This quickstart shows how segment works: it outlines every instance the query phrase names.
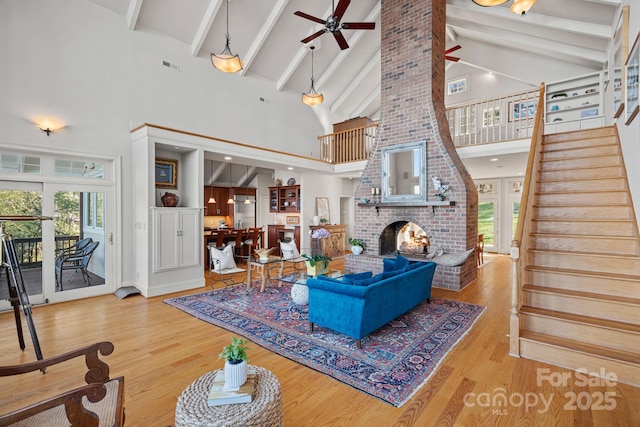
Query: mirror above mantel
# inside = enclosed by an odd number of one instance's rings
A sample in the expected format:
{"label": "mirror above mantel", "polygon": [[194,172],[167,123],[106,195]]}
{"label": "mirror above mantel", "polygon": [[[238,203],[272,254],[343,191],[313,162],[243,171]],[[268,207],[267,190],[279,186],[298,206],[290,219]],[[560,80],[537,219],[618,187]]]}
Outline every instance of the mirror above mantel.
{"label": "mirror above mantel", "polygon": [[385,147],[381,148],[382,160],[382,180],[381,203],[397,203],[426,202],[427,185],[426,145],[426,140]]}

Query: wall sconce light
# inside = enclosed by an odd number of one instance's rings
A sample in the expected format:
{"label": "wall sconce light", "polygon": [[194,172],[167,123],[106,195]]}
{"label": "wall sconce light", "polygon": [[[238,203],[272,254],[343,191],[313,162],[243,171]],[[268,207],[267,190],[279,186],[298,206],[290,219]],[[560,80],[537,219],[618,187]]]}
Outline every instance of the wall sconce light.
{"label": "wall sconce light", "polygon": [[60,120],[43,117],[39,117],[32,120],[32,123],[39,129],[45,133],[46,133],[48,137],[51,133],[54,133],[61,129],[65,127],[65,126]]}

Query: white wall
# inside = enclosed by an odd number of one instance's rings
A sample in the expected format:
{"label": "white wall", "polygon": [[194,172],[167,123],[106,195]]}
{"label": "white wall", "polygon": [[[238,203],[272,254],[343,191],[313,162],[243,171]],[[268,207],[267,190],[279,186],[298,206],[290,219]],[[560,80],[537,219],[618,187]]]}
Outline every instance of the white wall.
{"label": "white wall", "polygon": [[[208,61],[190,56],[187,49],[177,41],[148,32],[128,30],[123,17],[90,2],[79,0],[2,0],[0,6],[0,141],[16,146],[27,144],[47,150],[69,150],[116,157],[122,155],[122,282],[133,281],[133,203],[135,196],[132,186],[134,166],[131,162],[132,146],[129,130],[135,125],[146,122],[258,146],[315,157],[316,136],[324,131],[311,109],[301,108],[298,93],[277,92],[273,84],[260,80],[217,72]],[[36,116],[48,116],[61,120],[68,127],[48,137],[29,122]],[[161,65],[162,59],[180,65],[180,72],[173,71]],[[260,101],[260,96],[269,99],[269,105]]]}

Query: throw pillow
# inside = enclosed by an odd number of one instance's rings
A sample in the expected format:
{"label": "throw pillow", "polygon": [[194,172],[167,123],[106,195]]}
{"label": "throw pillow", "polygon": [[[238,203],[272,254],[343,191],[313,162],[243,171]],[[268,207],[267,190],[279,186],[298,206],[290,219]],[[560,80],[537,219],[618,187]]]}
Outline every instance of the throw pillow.
{"label": "throw pillow", "polygon": [[359,280],[366,279],[372,277],[372,272],[370,271],[366,272],[348,274],[345,274],[343,277],[344,280],[349,281]]}
{"label": "throw pillow", "polygon": [[346,280],[342,278],[334,278],[327,276],[323,275],[319,275],[315,277],[315,278],[319,280],[343,284],[347,284],[347,285],[351,284],[351,280]]}
{"label": "throw pillow", "polygon": [[410,271],[414,269],[418,268],[426,264],[422,262],[414,262],[409,264],[404,268],[404,271]]}
{"label": "throw pillow", "polygon": [[300,257],[300,254],[297,248],[294,240],[290,241],[291,242],[286,242],[280,241],[280,248],[283,260],[289,260],[294,259]]}
{"label": "throw pillow", "polygon": [[213,260],[214,271],[218,271],[229,269],[236,268],[236,264],[234,258],[233,246],[226,246],[222,251],[214,247],[210,247],[212,262]]}
{"label": "throw pillow", "polygon": [[383,279],[386,279],[402,273],[405,271],[403,267],[402,269],[398,269],[381,273]]}
{"label": "throw pillow", "polygon": [[375,276],[366,279],[358,280],[353,281],[352,284],[356,286],[367,286],[371,284],[375,283],[383,279],[383,275],[382,273]]}
{"label": "throw pillow", "polygon": [[395,268],[394,267],[395,270],[402,269],[408,265],[409,264],[409,260],[403,256],[399,254],[398,254],[396,259]]}

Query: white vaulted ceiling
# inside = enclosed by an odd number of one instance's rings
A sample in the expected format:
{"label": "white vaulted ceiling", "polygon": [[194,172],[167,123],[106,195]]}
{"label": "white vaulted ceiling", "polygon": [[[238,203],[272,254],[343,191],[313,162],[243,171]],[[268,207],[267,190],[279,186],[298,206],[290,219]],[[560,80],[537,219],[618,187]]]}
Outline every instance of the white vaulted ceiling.
{"label": "white vaulted ceiling", "polygon": [[[531,68],[531,64],[493,60],[490,53],[480,58],[471,52],[498,52],[503,59],[511,53],[519,58],[525,52],[533,62],[537,57],[596,70],[602,69],[605,64],[619,0],[538,0],[526,17],[510,13],[511,0],[498,7],[481,8],[469,0],[447,0],[447,47],[460,44],[464,47],[452,55],[462,58],[459,64],[494,72],[498,75],[538,83],[543,80],[521,75],[523,68]],[[308,46],[299,41],[320,29],[321,25],[294,15],[297,10],[324,19],[331,13],[331,0],[230,0],[229,26],[232,52],[239,54],[245,65],[239,77],[265,79],[281,91],[304,92],[310,87],[311,61]],[[341,51],[331,34],[325,34],[315,40],[314,69],[317,90],[325,95],[325,102],[317,113],[325,115],[333,124],[359,115],[378,119],[380,107],[381,74],[380,69],[381,45],[380,18],[381,0],[352,0],[343,18],[343,22],[373,21],[377,25],[375,31],[349,30],[342,31],[351,48]],[[181,42],[190,55],[209,62],[211,52],[220,53],[224,46],[226,9],[225,0],[87,0],[121,15],[123,24],[132,31],[158,33]],[[448,70],[456,65],[448,63]]]}

